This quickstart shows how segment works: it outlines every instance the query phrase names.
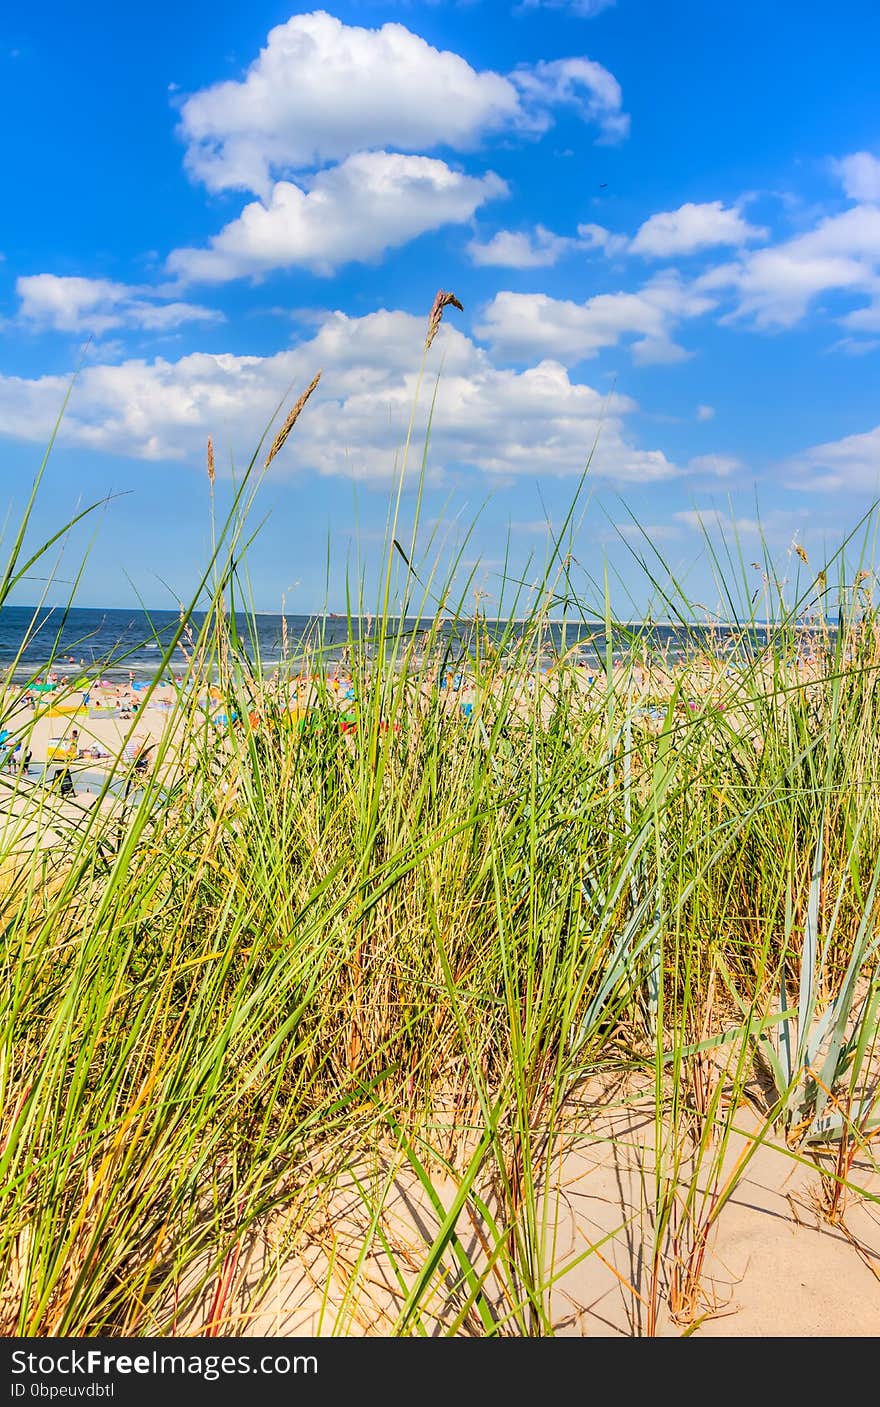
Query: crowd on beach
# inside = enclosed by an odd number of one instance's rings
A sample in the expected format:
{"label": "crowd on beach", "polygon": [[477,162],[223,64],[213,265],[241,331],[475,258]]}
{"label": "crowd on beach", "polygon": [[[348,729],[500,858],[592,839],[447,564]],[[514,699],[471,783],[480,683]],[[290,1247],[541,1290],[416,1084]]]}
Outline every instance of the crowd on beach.
{"label": "crowd on beach", "polygon": [[[68,798],[75,793],[74,776],[85,767],[102,766],[118,756],[139,775],[148,770],[175,704],[193,688],[188,678],[170,673],[161,681],[136,680],[133,669],[112,679],[67,655],[52,670],[25,683],[18,692],[16,708],[0,732],[0,771],[48,782]],[[663,718],[666,702],[684,685],[677,707],[688,713],[726,709],[740,664],[731,645],[714,650],[709,647],[654,653],[643,647],[631,655],[581,649],[562,657],[551,650],[534,654],[524,670],[522,657],[513,664],[524,708],[537,694],[550,705],[564,676],[586,697],[619,691],[626,694],[646,720]],[[357,677],[344,658],[316,670],[304,659],[297,675],[275,671],[265,679],[269,695],[301,723],[318,702],[335,704],[341,733],[357,731]],[[423,660],[419,674],[423,697],[438,693],[447,710],[470,719],[478,699],[501,684],[509,668],[501,659],[483,661],[479,674],[461,655],[456,659]],[[785,661],[802,683],[819,678],[828,668],[828,653],[806,635]],[[221,730],[242,723],[218,687],[201,684],[196,702]],[[751,668],[769,683],[780,661],[769,642],[764,649],[751,651]],[[259,726],[259,713],[250,713],[251,724]],[[138,720],[137,735],[130,735],[133,721]]]}

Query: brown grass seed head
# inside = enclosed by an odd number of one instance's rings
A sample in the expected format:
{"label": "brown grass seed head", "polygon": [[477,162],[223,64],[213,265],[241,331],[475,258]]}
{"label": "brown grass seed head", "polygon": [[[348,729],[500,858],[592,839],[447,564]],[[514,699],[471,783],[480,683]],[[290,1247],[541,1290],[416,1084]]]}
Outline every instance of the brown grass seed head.
{"label": "brown grass seed head", "polygon": [[278,433],[266,458],[264,467],[268,468],[274,458],[282,447],[300,415],[305,405],[319,383],[322,374],[320,370],[292,408]]}
{"label": "brown grass seed head", "polygon": [[430,348],[442,321],[443,310],[448,306],[453,306],[459,310],[463,311],[463,305],[452,292],[438,290],[434,300],[429,318],[428,329],[425,342],[425,352]]}

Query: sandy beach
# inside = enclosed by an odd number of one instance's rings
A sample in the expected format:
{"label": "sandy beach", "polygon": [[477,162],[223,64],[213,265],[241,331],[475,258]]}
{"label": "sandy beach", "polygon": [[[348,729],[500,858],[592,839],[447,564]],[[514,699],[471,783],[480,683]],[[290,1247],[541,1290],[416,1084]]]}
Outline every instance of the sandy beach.
{"label": "sandy beach", "polygon": [[[686,1329],[700,1338],[874,1338],[880,1331],[880,1180],[872,1157],[857,1158],[850,1172],[861,1190],[844,1196],[838,1216],[827,1215],[833,1161],[829,1154],[798,1158],[769,1140],[750,1152],[761,1127],[746,1104],[738,1121],[739,1131],[726,1152],[720,1186],[738,1158],[750,1157],[734,1192],[716,1219],[712,1215],[714,1187],[706,1176],[696,1178],[695,1219],[709,1223],[704,1246],[701,1229],[691,1236],[683,1264],[665,1255],[653,1260],[657,1211],[645,1189],[655,1173],[655,1109],[651,1097],[635,1083],[595,1081],[578,1091],[559,1139],[546,1196],[548,1274],[555,1275],[550,1308],[556,1334],[568,1337],[680,1337]],[[376,1236],[366,1263],[355,1275],[354,1294],[349,1279],[370,1233],[362,1194],[345,1178],[331,1200],[316,1212],[304,1252],[274,1265],[266,1288],[261,1287],[278,1245],[270,1227],[253,1239],[229,1307],[230,1328],[244,1336],[321,1335],[334,1326],[349,1334],[388,1334],[398,1320],[405,1297],[398,1279],[400,1266],[421,1264],[440,1225],[437,1212],[416,1180],[389,1149],[381,1165],[358,1171],[379,1197],[386,1180],[381,1223],[383,1241],[397,1253],[392,1258]],[[470,1249],[479,1265],[480,1242],[490,1230],[473,1225]],[[447,1208],[454,1200],[457,1182],[439,1179]],[[437,1304],[438,1330],[444,1314]]]}

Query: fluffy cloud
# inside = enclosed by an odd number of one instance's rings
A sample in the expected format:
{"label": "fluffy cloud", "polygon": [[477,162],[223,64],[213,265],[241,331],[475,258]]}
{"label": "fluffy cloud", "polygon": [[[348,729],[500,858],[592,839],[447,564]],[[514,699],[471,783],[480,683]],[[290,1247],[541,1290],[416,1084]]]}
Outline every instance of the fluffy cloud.
{"label": "fluffy cloud", "polygon": [[840,214],[822,219],[814,229],[778,245],[751,252],[739,261],[719,267],[700,279],[697,286],[708,292],[729,288],[737,295],[736,317],[752,319],[757,327],[792,327],[804,317],[814,297],[829,291],[880,293],[880,207],[857,205]]}
{"label": "fluffy cloud", "polygon": [[721,246],[741,246],[752,240],[766,237],[767,230],[748,224],[737,207],[725,207],[721,201],[699,204],[688,203],[673,211],[657,213],[644,222],[629,245],[630,252],[653,258],[664,258],[690,254],[707,248]]}
{"label": "fluffy cloud", "polygon": [[[206,434],[215,436],[218,463],[246,460],[281,399],[297,393],[321,366],[324,377],[288,445],[273,465],[273,474],[305,470],[381,483],[388,481],[409,420],[426,321],[401,312],[381,311],[356,320],[338,312],[328,316],[311,340],[270,357],[196,354],[177,359],[133,360],[114,366],[87,366],[80,374],[61,431],[61,442],[152,460],[180,459],[202,465]],[[560,362],[548,358],[520,372],[495,366],[487,354],[449,323],[444,323],[435,345],[444,362],[430,444],[431,474],[463,469],[501,477],[579,474],[598,441],[590,472],[617,483],[643,483],[675,477],[679,472],[660,450],[639,448],[625,431],[625,417],[636,407],[623,396],[604,396],[588,386],[572,383]],[[0,433],[31,441],[45,441],[68,384],[63,376],[35,378],[0,377]],[[416,444],[425,430],[427,396],[416,429]]]}
{"label": "fluffy cloud", "polygon": [[696,417],[699,422],[706,422],[712,419],[716,413],[715,408],[710,405],[704,404],[699,404],[696,410]]}
{"label": "fluffy cloud", "polygon": [[[782,242],[739,253],[737,257],[708,271],[694,282],[694,289],[711,296],[730,294],[735,304],[721,321],[747,319],[757,328],[791,328],[804,319],[814,301],[824,294],[867,295],[870,301],[838,317],[838,321],[852,333],[880,332],[880,159],[867,152],[858,152],[831,163],[847,194],[856,204],[841,213],[822,218],[810,229]],[[719,201],[703,205],[683,205],[678,211],[655,215],[645,222],[629,246],[631,252],[659,255],[684,254],[711,245],[744,244],[758,237],[765,239],[767,232],[747,225],[737,207],[725,208]],[[850,336],[835,343],[835,349],[854,354],[871,346]]]}
{"label": "fluffy cloud", "polygon": [[847,195],[853,200],[861,202],[880,202],[880,159],[865,151],[852,154],[834,163],[835,169]]}
{"label": "fluffy cloud", "polygon": [[629,134],[630,118],[622,109],[622,91],[615,77],[600,64],[582,57],[543,61],[531,66],[521,66],[509,76],[526,101],[528,110],[538,113],[559,105],[573,108],[583,120],[599,126],[601,143],[612,144],[624,139]]}
{"label": "fluffy cloud", "polygon": [[471,258],[477,266],[492,266],[517,268],[551,267],[564,255],[570,252],[576,244],[576,240],[556,235],[539,224],[532,233],[500,230],[487,242],[473,241],[466,247]]}
{"label": "fluffy cloud", "polygon": [[305,189],[286,180],[276,183],[267,205],[257,200],[246,206],[241,215],[211,239],[208,249],[180,249],[169,255],[168,270],[185,282],[218,282],[298,265],[328,276],[340,265],[355,260],[366,261],[444,224],[467,221],[484,201],[506,194],[506,184],[492,173],[479,178],[463,175],[436,159],[374,151],[351,156],[340,165],[318,173]]}
{"label": "fluffy cloud", "polygon": [[266,45],[241,82],[224,81],[191,96],[181,109],[181,133],[188,144],[187,164],[192,173],[212,189],[237,188],[268,192],[272,173],[304,170],[347,157],[356,150],[389,146],[412,152],[442,144],[458,148],[471,145],[484,131],[516,124],[521,117],[518,93],[504,77],[491,72],[477,72],[458,54],[438,50],[400,24],[386,24],[376,31],[347,25],[325,12],[295,16],[270,31]]}
{"label": "fluffy cloud", "polygon": [[678,361],[688,354],[672,340],[671,333],[680,320],[700,315],[715,305],[712,299],[683,284],[676,274],[660,275],[634,293],[599,294],[583,303],[556,299],[544,294],[522,294],[505,291],[497,294],[484,311],[476,334],[489,342],[500,356],[518,361],[537,356],[555,356],[571,363],[595,356],[601,348],[618,345],[623,337],[636,337],[631,348],[634,359],[641,364]]}
{"label": "fluffy cloud", "polygon": [[576,238],[557,235],[542,225],[536,225],[533,232],[498,231],[488,242],[473,241],[466,247],[474,265],[519,268],[549,267],[556,264],[560,258],[578,251],[587,251],[604,248],[611,237],[607,231],[596,225],[579,225]]}
{"label": "fluffy cloud", "polygon": [[180,133],[187,146],[186,164],[192,175],[214,190],[242,189],[268,196],[273,178],[335,162],[361,150],[389,148],[417,153],[442,145],[461,150],[472,148],[490,131],[544,131],[551,123],[548,108],[559,102],[574,104],[585,119],[599,124],[603,138],[626,127],[618,84],[601,66],[581,58],[519,70],[509,77],[472,68],[458,53],[436,49],[400,24],[390,23],[374,30],[347,25],[323,11],[295,16],[270,31],[265,46],[242,80],[221,82],[190,96],[181,107]]}
{"label": "fluffy cloud", "polygon": [[602,226],[595,224],[582,224],[577,227],[579,241],[592,249],[600,249],[611,258],[628,250],[629,242],[626,236],[612,233]]}
{"label": "fluffy cloud", "polygon": [[767,235],[767,230],[747,224],[737,207],[725,208],[720,200],[704,204],[685,204],[675,211],[658,213],[645,221],[632,239],[610,231],[596,224],[579,224],[576,238],[557,235],[540,224],[536,226],[533,233],[501,230],[486,242],[473,241],[467,248],[475,264],[522,268],[546,267],[554,264],[562,257],[576,251],[601,250],[610,257],[631,253],[653,258],[691,254],[704,249],[726,245],[739,246]]}
{"label": "fluffy cloud", "polygon": [[839,440],[813,446],[791,460],[787,466],[791,474],[790,487],[811,490],[839,490],[876,494],[880,488],[880,425],[869,432],[850,435]]}
{"label": "fluffy cloud", "polygon": [[60,276],[45,273],[17,278],[16,291],[20,300],[19,317],[29,326],[73,333],[88,332],[99,335],[115,328],[129,327],[154,332],[168,332],[187,322],[209,322],[223,320],[220,313],[191,303],[158,301],[155,291],[100,279]]}

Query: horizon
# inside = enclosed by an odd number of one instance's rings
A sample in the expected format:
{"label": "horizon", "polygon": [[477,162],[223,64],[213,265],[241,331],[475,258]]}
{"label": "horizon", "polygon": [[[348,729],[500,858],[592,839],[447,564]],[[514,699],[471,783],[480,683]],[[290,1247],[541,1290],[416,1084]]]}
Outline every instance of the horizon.
{"label": "horizon", "polygon": [[[780,624],[809,630],[817,627],[815,622],[803,620],[778,620],[756,617],[722,619],[712,616],[689,620],[682,617],[662,619],[650,616],[624,618],[612,617],[611,627],[624,627],[648,625],[671,629],[698,626],[725,628],[757,627],[764,628]],[[32,614],[42,611],[50,614],[74,610],[98,614],[112,612],[146,615],[167,615],[179,620],[179,611],[169,607],[111,606],[30,605],[23,603],[16,603],[5,608]],[[263,617],[275,619],[376,621],[376,611],[360,614],[317,610],[304,612],[251,610],[244,608],[236,614],[236,618]],[[605,622],[601,617],[579,616],[546,616],[543,623],[563,627],[603,627]],[[490,615],[480,612],[479,619],[492,624],[527,624],[534,616]],[[436,619],[426,614],[415,616],[389,612],[386,618],[390,621],[421,621]],[[446,615],[440,623],[466,623],[475,620],[473,614]],[[187,613],[187,618],[208,615],[210,611],[197,607]],[[837,629],[836,622],[823,621],[824,628]]]}

